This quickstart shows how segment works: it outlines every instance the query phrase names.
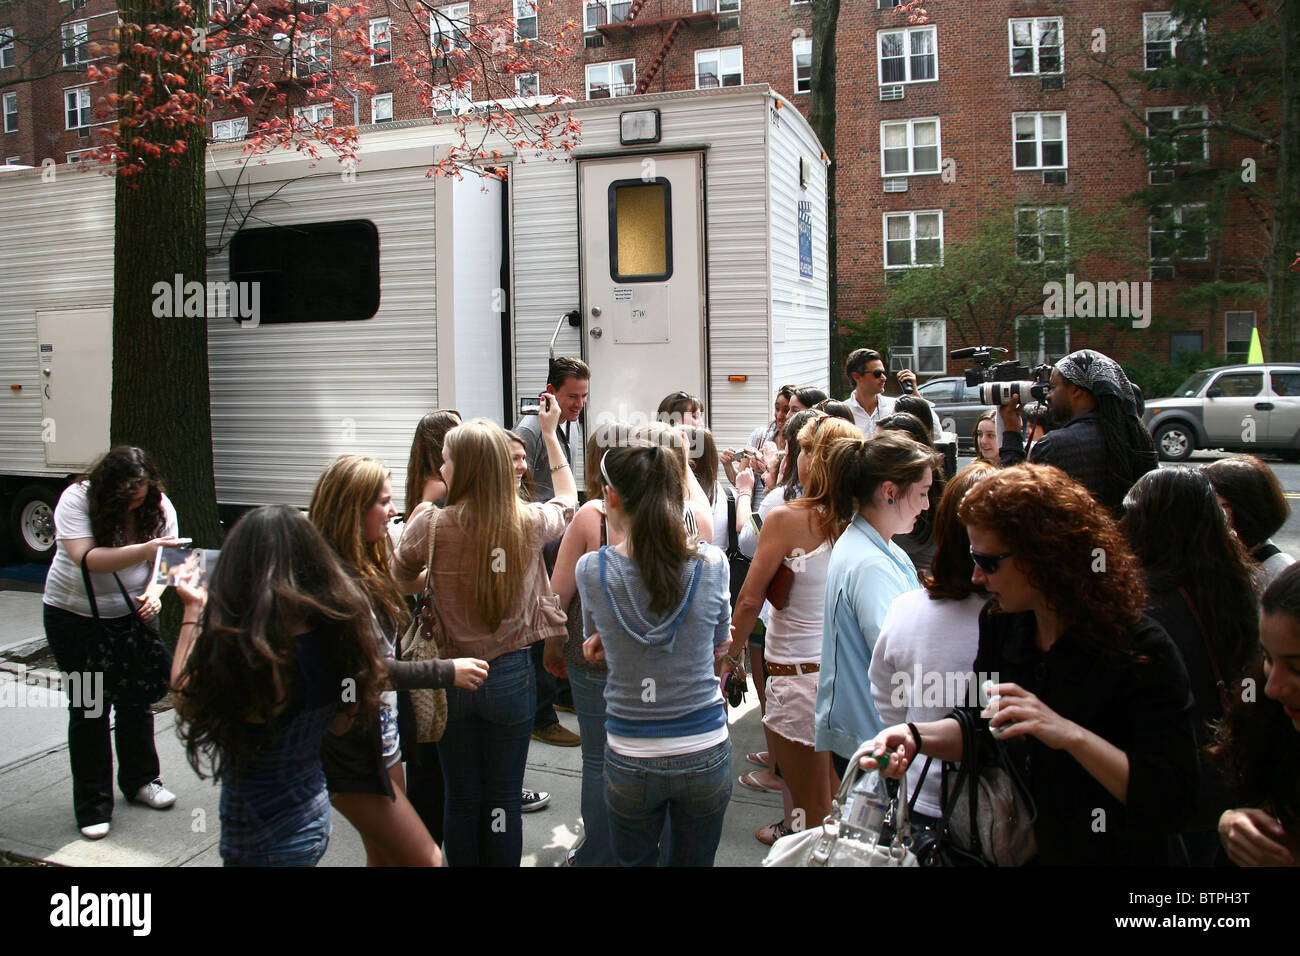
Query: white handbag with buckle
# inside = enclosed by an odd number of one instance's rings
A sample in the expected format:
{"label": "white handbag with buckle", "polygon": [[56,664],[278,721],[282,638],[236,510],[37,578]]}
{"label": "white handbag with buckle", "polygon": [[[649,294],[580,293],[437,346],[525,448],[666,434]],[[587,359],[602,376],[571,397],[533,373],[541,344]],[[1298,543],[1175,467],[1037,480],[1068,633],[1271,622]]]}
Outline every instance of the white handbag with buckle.
{"label": "white handbag with buckle", "polygon": [[895,835],[891,843],[868,843],[849,834],[843,824],[845,808],[853,788],[863,771],[860,766],[859,759],[872,753],[873,741],[868,741],[861,746],[851,759],[842,785],[822,826],[790,834],[777,840],[762,863],[766,867],[824,867],[828,866],[885,867],[915,867],[920,865],[911,848],[911,827],[908,815],[906,774],[899,779],[899,795],[892,803],[891,815],[894,822]]}

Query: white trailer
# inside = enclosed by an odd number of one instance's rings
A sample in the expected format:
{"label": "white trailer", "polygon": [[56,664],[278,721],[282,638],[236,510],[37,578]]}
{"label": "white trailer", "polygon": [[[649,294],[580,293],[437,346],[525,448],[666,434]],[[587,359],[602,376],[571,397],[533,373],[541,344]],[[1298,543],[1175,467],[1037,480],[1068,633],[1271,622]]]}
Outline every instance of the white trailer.
{"label": "white trailer", "polygon": [[[413,426],[430,408],[451,407],[513,425],[521,402],[544,387],[550,344],[558,354],[581,355],[594,369],[586,421],[652,419],[661,397],[679,389],[702,396],[720,446],[738,445],[769,416],[772,395],[785,382],[828,388],[827,175],[819,143],[799,111],[765,84],[568,104],[582,126],[581,145],[569,159],[501,150],[506,177],[429,178],[426,174],[455,136],[449,123],[410,121],[365,128],[356,168],[280,152],[250,163],[237,145],[211,147],[208,156],[208,282],[259,282],[259,315],[207,308],[216,489],[223,514],[268,502],[305,506],[322,467],[337,454],[360,451],[386,460],[400,498]],[[51,507],[66,482],[107,448],[111,349],[113,182],[102,175],[61,167],[0,173],[0,367],[10,387],[0,401],[0,477],[15,545],[32,560],[52,552]]]}

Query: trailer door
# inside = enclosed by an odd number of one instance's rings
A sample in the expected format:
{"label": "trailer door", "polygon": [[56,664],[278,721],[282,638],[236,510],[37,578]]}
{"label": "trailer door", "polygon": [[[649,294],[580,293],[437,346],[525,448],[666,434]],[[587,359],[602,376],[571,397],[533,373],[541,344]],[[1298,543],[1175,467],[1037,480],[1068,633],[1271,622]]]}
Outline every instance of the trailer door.
{"label": "trailer door", "polygon": [[690,153],[582,161],[579,167],[584,325],[587,336],[587,360],[592,370],[587,420],[589,429],[605,419],[637,423],[652,419],[663,397],[680,389],[707,399],[703,232],[702,154]]}

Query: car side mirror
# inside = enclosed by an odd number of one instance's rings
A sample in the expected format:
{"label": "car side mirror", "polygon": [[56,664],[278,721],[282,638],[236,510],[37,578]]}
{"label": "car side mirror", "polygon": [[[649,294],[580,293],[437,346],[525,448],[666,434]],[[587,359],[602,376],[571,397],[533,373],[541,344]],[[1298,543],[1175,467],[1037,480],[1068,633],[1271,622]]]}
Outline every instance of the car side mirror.
{"label": "car side mirror", "polygon": [[1222,395],[1222,391],[1217,385],[1207,390],[1206,397],[1211,399],[1221,397]]}

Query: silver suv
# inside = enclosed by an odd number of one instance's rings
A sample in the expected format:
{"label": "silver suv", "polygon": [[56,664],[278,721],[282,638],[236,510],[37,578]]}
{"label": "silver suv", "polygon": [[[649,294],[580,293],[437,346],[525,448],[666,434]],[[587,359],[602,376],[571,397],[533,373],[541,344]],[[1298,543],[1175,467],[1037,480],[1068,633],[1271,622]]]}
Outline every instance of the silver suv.
{"label": "silver suv", "polygon": [[1277,453],[1287,460],[1300,460],[1300,363],[1264,363],[1227,366],[1199,371],[1183,382],[1172,397],[1147,400],[1143,420],[1153,436],[1161,460],[1184,461],[1194,450],[1208,448],[1235,451]]}

